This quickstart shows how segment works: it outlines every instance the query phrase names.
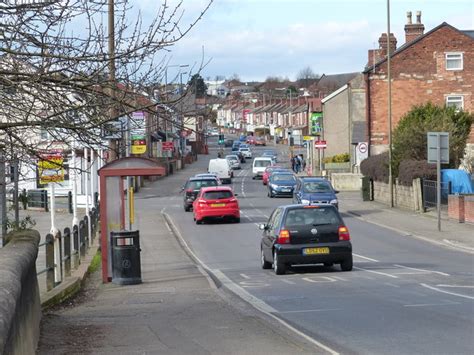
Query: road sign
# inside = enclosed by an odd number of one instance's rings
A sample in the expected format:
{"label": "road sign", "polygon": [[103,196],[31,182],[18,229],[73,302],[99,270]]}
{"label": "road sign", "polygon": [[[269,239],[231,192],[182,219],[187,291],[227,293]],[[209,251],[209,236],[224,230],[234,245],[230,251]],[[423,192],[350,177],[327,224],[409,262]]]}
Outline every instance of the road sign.
{"label": "road sign", "polygon": [[356,151],[356,165],[359,166],[362,161],[367,158],[368,158],[368,143],[366,142],[360,142],[357,144]]}
{"label": "road sign", "polygon": [[437,163],[438,159],[438,145],[440,148],[440,164],[449,164],[449,133],[445,132],[427,132],[427,157],[428,163]]}
{"label": "road sign", "polygon": [[303,136],[303,140],[305,141],[309,141],[313,139],[315,137],[311,136]]}
{"label": "road sign", "polygon": [[162,150],[165,151],[172,151],[174,147],[174,146],[173,142],[162,142]]}
{"label": "road sign", "polygon": [[38,167],[40,182],[40,184],[43,184],[62,182],[64,181],[64,175],[63,160],[62,153],[58,151],[51,151],[40,154],[40,159],[38,162]]}
{"label": "road sign", "polygon": [[327,147],[327,142],[324,140],[318,140],[320,141],[315,141],[314,145],[316,149],[326,149]]}

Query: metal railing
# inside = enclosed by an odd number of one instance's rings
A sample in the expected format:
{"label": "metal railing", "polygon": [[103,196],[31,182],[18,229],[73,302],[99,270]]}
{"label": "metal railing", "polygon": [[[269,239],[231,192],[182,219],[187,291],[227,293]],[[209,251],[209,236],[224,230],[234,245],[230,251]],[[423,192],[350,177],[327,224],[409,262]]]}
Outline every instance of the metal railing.
{"label": "metal railing", "polygon": [[[70,276],[73,269],[77,269],[86,255],[87,251],[97,234],[99,223],[99,208],[92,208],[89,214],[89,219],[86,215],[80,221],[78,225],[73,226],[72,230],[69,228],[64,228],[63,233],[59,232],[54,236],[50,233],[47,234],[44,242],[39,244],[39,247],[45,247],[46,263],[45,268],[37,272],[37,276],[46,273],[46,290],[49,291],[63,282],[64,278]],[[91,235],[89,235],[89,221],[91,228]]]}
{"label": "metal railing", "polygon": [[[429,180],[423,179],[422,185],[423,207],[427,210],[432,209],[436,209],[437,203],[437,180]],[[448,204],[448,196],[451,192],[451,182],[441,182],[441,201],[440,203],[442,208],[446,208]]]}

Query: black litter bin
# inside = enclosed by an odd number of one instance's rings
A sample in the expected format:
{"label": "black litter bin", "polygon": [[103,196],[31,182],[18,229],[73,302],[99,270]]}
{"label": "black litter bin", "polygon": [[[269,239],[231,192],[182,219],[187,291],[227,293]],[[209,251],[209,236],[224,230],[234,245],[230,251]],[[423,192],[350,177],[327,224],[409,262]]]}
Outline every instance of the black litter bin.
{"label": "black litter bin", "polygon": [[370,177],[369,177],[366,176],[362,177],[362,190],[361,188],[362,196],[362,200],[365,201],[369,201],[373,200],[373,195],[372,197],[373,192],[372,187],[372,182],[370,178]]}
{"label": "black litter bin", "polygon": [[121,231],[117,232],[111,232],[112,270],[112,282],[116,284],[125,285],[138,284],[142,282],[141,277],[141,268],[139,235],[139,231]]}

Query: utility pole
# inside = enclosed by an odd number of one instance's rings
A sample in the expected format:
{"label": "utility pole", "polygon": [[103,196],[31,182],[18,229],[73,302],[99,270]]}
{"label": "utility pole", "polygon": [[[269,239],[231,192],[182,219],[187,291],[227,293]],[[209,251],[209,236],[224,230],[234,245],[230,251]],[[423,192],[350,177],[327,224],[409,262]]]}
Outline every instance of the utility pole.
{"label": "utility pole", "polygon": [[7,215],[6,192],[6,183],[5,168],[5,164],[4,151],[0,147],[0,218],[1,226],[2,242],[2,246],[6,245],[5,244],[5,240],[7,232]]}
{"label": "utility pole", "polygon": [[[109,109],[109,119],[113,121],[116,117],[115,96],[115,80],[116,82],[115,73],[115,50],[114,9],[114,0],[108,0],[108,49],[109,59],[108,61],[110,93],[109,91],[111,105]],[[109,150],[108,161],[114,161],[117,157],[117,139],[109,139]]]}
{"label": "utility pole", "polygon": [[390,0],[387,0],[387,67],[388,89],[388,134],[389,156],[389,178],[390,200],[390,207],[394,207],[393,179],[392,164],[392,116],[391,93],[391,48],[390,25]]}

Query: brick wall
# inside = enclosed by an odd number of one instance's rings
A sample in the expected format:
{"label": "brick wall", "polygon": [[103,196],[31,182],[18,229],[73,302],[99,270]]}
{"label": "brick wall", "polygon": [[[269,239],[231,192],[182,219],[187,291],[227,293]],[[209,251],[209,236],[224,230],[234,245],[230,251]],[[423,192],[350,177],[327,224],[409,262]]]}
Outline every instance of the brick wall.
{"label": "brick wall", "polygon": [[[464,110],[474,112],[474,40],[448,26],[444,26],[396,55],[391,60],[392,88],[392,127],[395,128],[401,117],[415,105],[422,104],[430,101],[438,105],[444,105],[448,94],[462,94],[464,98]],[[370,119],[371,143],[374,147],[374,151],[378,150],[376,146],[388,144],[388,119],[387,106],[388,102],[387,85],[387,67],[386,62],[378,67],[375,73],[369,72],[370,90]],[[445,52],[463,52],[463,71],[446,71],[445,66]],[[474,143],[474,127],[472,127],[469,143]]]}
{"label": "brick wall", "polygon": [[448,195],[448,217],[457,221],[461,223],[465,222],[470,223],[474,223],[474,195]]}
{"label": "brick wall", "polygon": [[474,223],[474,195],[467,195],[469,196],[465,196],[464,202],[465,218],[465,222]]}

